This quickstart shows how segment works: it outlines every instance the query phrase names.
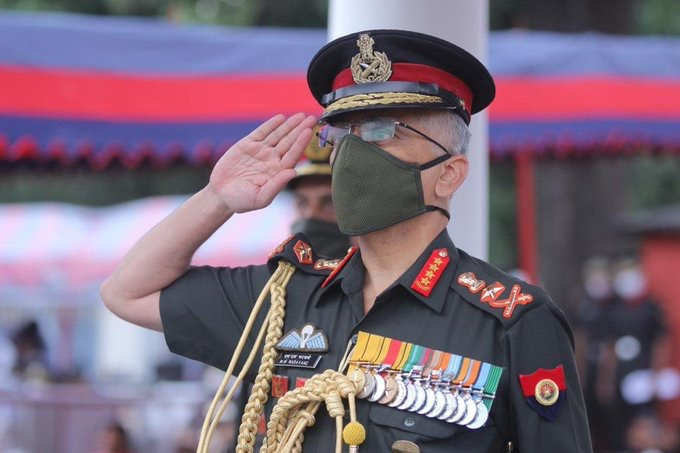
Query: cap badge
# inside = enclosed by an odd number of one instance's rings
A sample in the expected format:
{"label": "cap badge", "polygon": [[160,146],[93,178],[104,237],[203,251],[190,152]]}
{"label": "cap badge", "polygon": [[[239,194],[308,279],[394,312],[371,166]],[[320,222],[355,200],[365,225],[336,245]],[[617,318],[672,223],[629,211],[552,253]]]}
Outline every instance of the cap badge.
{"label": "cap badge", "polygon": [[354,83],[360,83],[383,82],[389,80],[392,73],[391,66],[391,62],[384,52],[373,52],[374,39],[367,34],[359,34],[357,42],[360,52],[351,59],[351,67]]}

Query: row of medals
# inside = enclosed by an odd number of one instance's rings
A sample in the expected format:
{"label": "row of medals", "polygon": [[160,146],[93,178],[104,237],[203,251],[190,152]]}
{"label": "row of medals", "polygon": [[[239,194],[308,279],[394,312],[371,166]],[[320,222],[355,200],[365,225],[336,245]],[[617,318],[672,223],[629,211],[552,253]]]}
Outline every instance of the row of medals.
{"label": "row of medals", "polygon": [[386,366],[359,364],[357,368],[349,375],[357,390],[356,397],[372,402],[377,402],[391,407],[416,413],[432,418],[464,426],[471,430],[482,427],[488,419],[488,410],[482,399],[494,396],[452,383],[450,375],[442,374],[442,370],[433,370],[426,376],[422,374],[422,367],[414,366],[413,370],[407,373],[395,371]]}

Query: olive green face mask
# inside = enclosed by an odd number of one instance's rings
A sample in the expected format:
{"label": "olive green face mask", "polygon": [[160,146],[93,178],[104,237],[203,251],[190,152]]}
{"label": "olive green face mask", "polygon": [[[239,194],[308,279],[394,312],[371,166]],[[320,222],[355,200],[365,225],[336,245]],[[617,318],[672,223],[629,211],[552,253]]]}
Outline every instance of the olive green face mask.
{"label": "olive green face mask", "polygon": [[433,210],[440,210],[448,217],[448,213],[440,207],[425,205],[421,177],[421,171],[439,164],[450,158],[450,154],[443,155],[421,165],[407,163],[400,160],[373,144],[369,143],[354,135],[348,134],[343,137],[336,146],[336,153],[332,168],[332,196],[340,231],[351,236],[361,235],[384,228]]}

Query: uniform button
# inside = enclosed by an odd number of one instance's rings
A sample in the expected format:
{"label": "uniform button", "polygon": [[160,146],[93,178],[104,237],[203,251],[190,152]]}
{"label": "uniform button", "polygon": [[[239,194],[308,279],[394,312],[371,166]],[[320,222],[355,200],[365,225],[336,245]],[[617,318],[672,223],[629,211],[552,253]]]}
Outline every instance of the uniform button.
{"label": "uniform button", "polygon": [[407,427],[412,427],[414,426],[416,422],[415,418],[411,417],[408,417],[404,419],[404,425]]}

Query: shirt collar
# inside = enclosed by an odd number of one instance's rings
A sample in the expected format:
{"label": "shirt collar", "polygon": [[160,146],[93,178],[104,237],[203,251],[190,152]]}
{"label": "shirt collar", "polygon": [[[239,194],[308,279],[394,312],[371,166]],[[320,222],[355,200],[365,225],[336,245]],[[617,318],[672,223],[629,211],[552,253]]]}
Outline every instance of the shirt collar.
{"label": "shirt collar", "polygon": [[[438,312],[442,311],[449,288],[454,277],[459,260],[459,253],[445,228],[426,248],[418,258],[387,291],[392,291],[397,286],[401,286],[409,293],[430,308]],[[434,251],[439,249],[444,249],[448,252],[449,262],[428,297],[422,294],[412,288],[414,281],[430,258]],[[364,281],[365,269],[361,260],[360,250],[356,252],[323,291],[324,292],[331,287],[339,285],[345,294],[352,294],[362,290]],[[324,298],[317,299],[317,304],[321,302]]]}

